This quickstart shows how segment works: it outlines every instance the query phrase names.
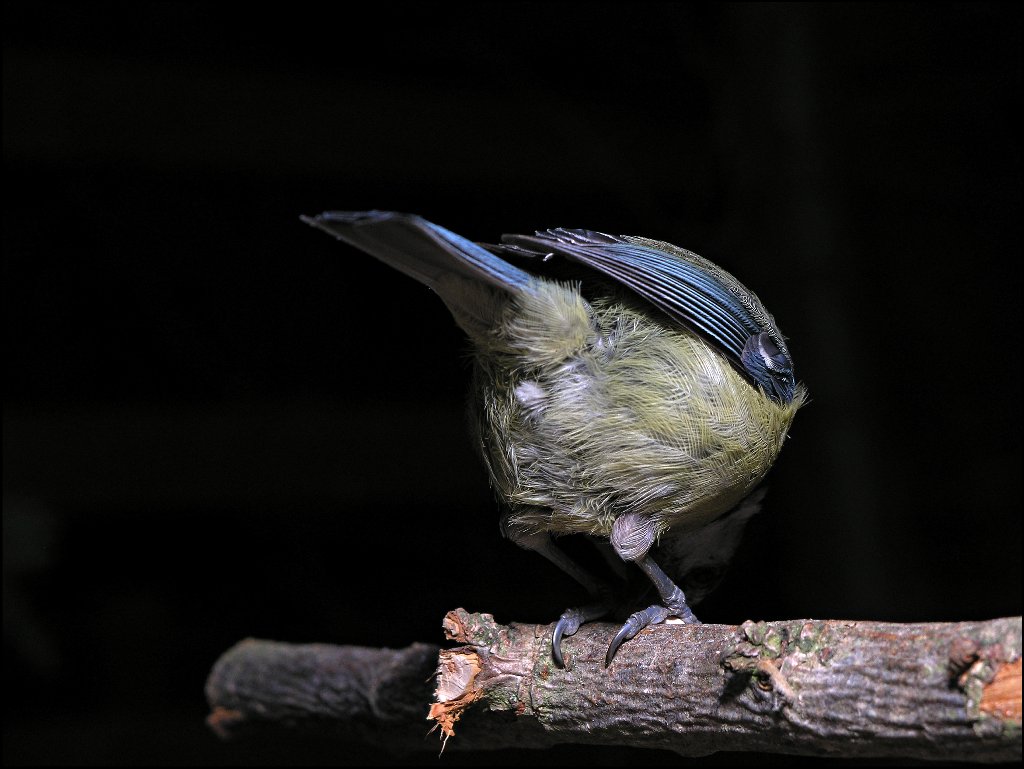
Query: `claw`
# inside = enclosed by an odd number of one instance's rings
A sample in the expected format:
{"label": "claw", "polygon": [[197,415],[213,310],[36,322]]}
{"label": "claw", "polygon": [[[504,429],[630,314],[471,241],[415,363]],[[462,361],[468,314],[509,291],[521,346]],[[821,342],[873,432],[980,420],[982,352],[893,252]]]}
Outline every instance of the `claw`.
{"label": "claw", "polygon": [[564,669],[565,665],[561,650],[561,642],[563,636],[571,636],[578,630],[582,623],[583,619],[582,613],[577,609],[569,608],[561,616],[555,626],[552,635],[552,655],[557,666]]}
{"label": "claw", "polygon": [[609,667],[618,649],[624,642],[633,638],[645,625],[641,624],[642,620],[642,614],[638,612],[632,614],[616,634],[612,640],[606,653],[605,662],[605,667]]}
{"label": "claw", "polygon": [[565,665],[560,646],[561,642],[561,631],[557,626],[552,638],[552,656],[557,667],[564,670],[565,669]]}
{"label": "claw", "polygon": [[640,631],[653,624],[659,624],[673,614],[668,608],[655,604],[642,611],[635,612],[630,616],[609,645],[605,660],[605,666],[609,667],[621,644],[635,637]]}
{"label": "claw", "polygon": [[611,610],[614,603],[609,594],[600,597],[593,603],[566,609],[561,616],[555,626],[552,635],[552,655],[557,666],[564,669],[565,665],[561,650],[561,643],[563,636],[570,636],[577,632],[581,625],[604,616]]}

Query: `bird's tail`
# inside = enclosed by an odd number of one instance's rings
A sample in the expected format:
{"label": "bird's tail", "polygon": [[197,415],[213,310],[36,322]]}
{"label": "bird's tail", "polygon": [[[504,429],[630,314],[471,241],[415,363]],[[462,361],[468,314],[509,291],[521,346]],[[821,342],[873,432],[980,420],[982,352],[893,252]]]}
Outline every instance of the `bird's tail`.
{"label": "bird's tail", "polygon": [[481,315],[488,310],[480,306],[481,299],[480,284],[512,293],[529,290],[531,276],[475,243],[418,216],[392,212],[369,211],[365,212],[325,212],[315,216],[301,216],[302,221],[326,232],[372,255],[436,291],[460,321],[460,315],[468,315],[479,320],[487,320]]}

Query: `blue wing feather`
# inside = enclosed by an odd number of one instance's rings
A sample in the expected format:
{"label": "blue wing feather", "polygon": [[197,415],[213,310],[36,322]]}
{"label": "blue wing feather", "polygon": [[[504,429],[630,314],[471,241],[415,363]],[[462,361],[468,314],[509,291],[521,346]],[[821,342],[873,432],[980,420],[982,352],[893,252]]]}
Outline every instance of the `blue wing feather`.
{"label": "blue wing feather", "polygon": [[704,336],[735,362],[743,366],[742,357],[749,338],[766,332],[785,357],[789,357],[785,343],[772,318],[754,294],[727,272],[696,254],[669,244],[628,236],[614,236],[587,230],[553,229],[532,235],[506,235],[495,249],[535,256],[555,254],[589,267],[619,282],[659,308],[675,321]]}

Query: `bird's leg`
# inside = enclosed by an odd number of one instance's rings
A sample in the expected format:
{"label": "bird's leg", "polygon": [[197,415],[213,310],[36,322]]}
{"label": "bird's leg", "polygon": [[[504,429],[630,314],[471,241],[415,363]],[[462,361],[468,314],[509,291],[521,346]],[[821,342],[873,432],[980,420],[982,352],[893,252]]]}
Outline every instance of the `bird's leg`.
{"label": "bird's leg", "polygon": [[593,601],[582,606],[566,608],[556,623],[552,635],[552,655],[559,668],[565,667],[561,649],[562,637],[573,635],[583,623],[603,617],[615,607],[614,592],[605,582],[577,563],[558,546],[547,532],[527,532],[516,526],[507,517],[502,520],[502,533],[522,548],[536,552],[544,557],[583,586],[591,594]]}
{"label": "bird's leg", "polygon": [[606,666],[610,664],[621,644],[632,638],[649,625],[660,623],[669,617],[677,617],[689,624],[701,624],[687,604],[684,593],[658,565],[649,554],[655,536],[652,522],[645,516],[635,513],[628,513],[618,517],[612,527],[611,544],[623,560],[635,562],[651,581],[661,598],[661,604],[654,604],[643,610],[633,613],[614,637],[606,654]]}

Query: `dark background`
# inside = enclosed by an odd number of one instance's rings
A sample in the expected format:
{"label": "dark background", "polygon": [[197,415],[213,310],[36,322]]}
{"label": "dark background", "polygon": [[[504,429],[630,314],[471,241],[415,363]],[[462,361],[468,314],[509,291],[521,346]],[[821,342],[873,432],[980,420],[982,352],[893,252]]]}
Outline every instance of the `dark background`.
{"label": "dark background", "polygon": [[[6,3],[4,17],[4,763],[387,762],[386,755],[301,740],[221,745],[204,727],[203,679],[219,653],[244,636],[385,646],[441,641],[440,618],[454,606],[495,613],[499,621],[550,621],[582,592],[550,565],[500,539],[494,502],[465,432],[466,347],[443,306],[426,289],[297,221],[320,210],[381,208],[416,212],[478,241],[556,225],[644,235],[681,244],[720,263],[758,293],[790,339],[798,374],[812,392],[771,478],[766,511],[752,523],[733,573],[698,614],[708,622],[814,617],[906,621],[983,619],[1021,613],[1020,13],[1006,5],[375,5],[356,11],[287,4],[271,10],[147,2],[119,4]],[[641,760],[626,751],[569,749],[544,756],[510,753],[478,760],[564,763]]]}

